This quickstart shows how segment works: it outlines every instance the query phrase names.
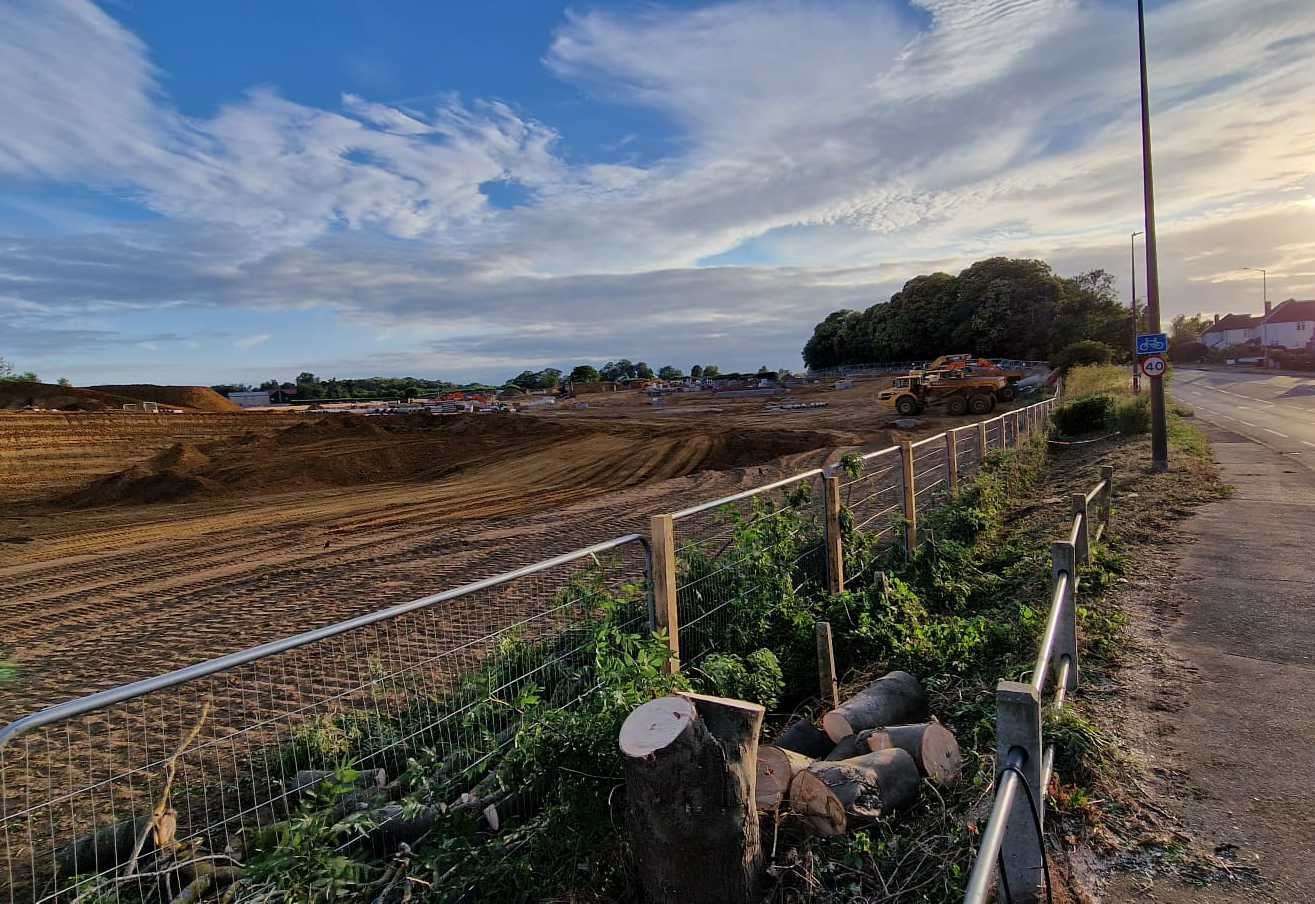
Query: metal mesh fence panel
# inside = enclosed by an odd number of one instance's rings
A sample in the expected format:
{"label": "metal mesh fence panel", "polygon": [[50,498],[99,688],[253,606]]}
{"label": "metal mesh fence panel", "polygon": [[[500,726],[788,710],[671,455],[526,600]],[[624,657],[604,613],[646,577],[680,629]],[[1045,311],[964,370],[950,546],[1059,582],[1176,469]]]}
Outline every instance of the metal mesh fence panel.
{"label": "metal mesh fence panel", "polygon": [[711,652],[738,650],[742,644],[736,614],[755,607],[763,595],[779,595],[787,581],[792,588],[808,582],[824,588],[826,563],[823,544],[822,471],[818,468],[762,488],[690,508],[672,515],[678,566],[677,599],[682,662],[694,663]]}
{"label": "metal mesh fence panel", "polygon": [[976,427],[955,429],[956,456],[960,481],[970,480],[976,475],[980,467],[981,453],[979,446],[979,435]]}
{"label": "metal mesh fence panel", "polygon": [[[428,598],[46,710],[15,723],[0,733],[0,837],[4,858],[0,901],[91,900],[160,893],[161,875],[146,866],[153,851],[168,841],[221,864],[227,851],[240,851],[254,828],[286,819],[299,800],[343,764],[365,772],[384,796],[419,750],[443,766],[438,794],[458,797],[488,773],[519,730],[526,713],[573,706],[597,688],[590,642],[602,617],[643,634],[648,626],[646,545],[633,535]],[[497,818],[504,823],[530,811],[532,796],[502,802]]]}
{"label": "metal mesh fence panel", "polygon": [[850,537],[844,548],[846,580],[851,582],[860,580],[876,567],[879,552],[903,544],[905,515],[903,504],[903,467],[899,447],[892,447],[864,456],[861,460],[861,469],[857,477],[844,476],[840,485],[841,504],[847,520]]}
{"label": "metal mesh fence panel", "polygon": [[940,505],[949,495],[949,476],[947,448],[943,434],[913,444],[915,503],[920,511]]}

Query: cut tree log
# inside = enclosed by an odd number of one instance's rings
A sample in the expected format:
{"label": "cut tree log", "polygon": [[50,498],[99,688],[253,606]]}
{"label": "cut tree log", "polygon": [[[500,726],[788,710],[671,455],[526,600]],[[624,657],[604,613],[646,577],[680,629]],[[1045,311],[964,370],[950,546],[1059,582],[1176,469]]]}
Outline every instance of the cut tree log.
{"label": "cut tree log", "polygon": [[806,718],[800,718],[789,724],[773,742],[774,746],[797,752],[813,758],[823,758],[834,748],[834,743],[827,734]]}
{"label": "cut tree log", "polygon": [[777,810],[785,800],[794,776],[814,763],[813,759],[795,751],[775,746],[759,746],[757,761],[756,798],[757,809],[762,813]]}
{"label": "cut tree log", "polygon": [[907,672],[893,671],[875,681],[823,717],[822,726],[831,740],[838,743],[841,739],[867,729],[914,722],[924,719],[927,714],[927,697],[917,678]]}
{"label": "cut tree log", "polygon": [[962,766],[961,752],[954,734],[937,721],[927,723],[895,726],[862,732],[857,737],[863,738],[871,752],[891,748],[901,749],[910,754],[922,775],[937,785],[950,785],[959,779]]}
{"label": "cut tree log", "polygon": [[912,805],[919,793],[921,778],[911,756],[901,749],[890,748],[845,761],[817,763],[795,775],[789,794],[791,808],[813,832],[824,835],[839,835],[874,820],[884,812]]}
{"label": "cut tree log", "polygon": [[873,751],[865,744],[864,733],[843,737],[823,759],[827,761],[838,761],[851,759]]}
{"label": "cut tree log", "polygon": [[755,801],[758,742],[764,707],[743,701],[692,694],[659,698],[637,708],[625,719],[619,737],[626,780],[626,820],[640,896],[647,902],[695,904],[749,904],[755,900],[763,863]]}

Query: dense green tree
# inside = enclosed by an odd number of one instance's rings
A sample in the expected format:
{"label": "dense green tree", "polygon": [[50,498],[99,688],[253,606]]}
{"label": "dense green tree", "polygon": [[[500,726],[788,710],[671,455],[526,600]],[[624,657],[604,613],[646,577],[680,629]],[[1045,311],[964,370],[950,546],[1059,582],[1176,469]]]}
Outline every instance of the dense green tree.
{"label": "dense green tree", "polygon": [[702,365],[696,364],[690,368],[690,378],[697,380],[702,379],[704,375],[704,369]]}
{"label": "dense green tree", "polygon": [[72,387],[71,381],[66,377],[60,377],[57,381],[57,385],[64,387]]}
{"label": "dense green tree", "polygon": [[704,364],[702,374],[705,379],[712,379],[717,378],[720,374],[720,370],[718,366],[714,364]]}
{"label": "dense green tree", "polygon": [[1073,343],[1090,338],[1118,350],[1130,347],[1132,326],[1126,310],[1118,303],[1112,275],[1099,269],[1071,278],[1058,277],[1043,260],[993,258],[977,262],[957,275],[936,273],[914,277],[888,300],[860,312],[845,310],[834,312],[817,325],[804,348],[804,361],[813,369],[872,362],[930,359],[942,354],[966,352],[989,357],[1043,359]]}
{"label": "dense green tree", "polygon": [[579,365],[572,370],[569,377],[569,381],[573,383],[592,383],[599,382],[601,378],[598,370],[590,365]]}
{"label": "dense green tree", "polygon": [[669,381],[678,380],[683,378],[683,374],[681,370],[671,365],[667,365],[660,368],[657,375],[660,379]]}

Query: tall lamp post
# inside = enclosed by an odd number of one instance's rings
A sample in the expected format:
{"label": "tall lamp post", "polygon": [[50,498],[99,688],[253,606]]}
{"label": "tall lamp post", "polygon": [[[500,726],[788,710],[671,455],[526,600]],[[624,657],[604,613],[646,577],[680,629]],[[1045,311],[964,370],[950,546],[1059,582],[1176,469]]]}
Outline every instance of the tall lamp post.
{"label": "tall lamp post", "polygon": [[1262,273],[1262,302],[1264,306],[1262,309],[1264,312],[1262,316],[1262,346],[1263,350],[1265,367],[1268,368],[1269,364],[1269,346],[1267,340],[1267,318],[1269,313],[1268,309],[1267,288],[1267,272],[1264,268],[1246,267],[1242,267],[1243,270]]}
{"label": "tall lamp post", "polygon": [[[1158,265],[1154,211],[1154,189],[1151,144],[1144,11],[1144,0],[1138,0],[1138,16],[1141,112],[1146,251],[1147,259],[1147,290],[1148,294],[1146,310],[1149,331],[1160,332]],[[1152,470],[1161,472],[1168,470],[1167,432],[1165,395],[1162,375],[1150,376],[1152,433]]]}
{"label": "tall lamp post", "polygon": [[1131,294],[1132,348],[1132,384],[1134,393],[1140,393],[1140,372],[1137,351],[1137,304],[1136,283],[1135,238],[1139,235],[1143,235],[1142,231],[1135,231],[1130,234]]}

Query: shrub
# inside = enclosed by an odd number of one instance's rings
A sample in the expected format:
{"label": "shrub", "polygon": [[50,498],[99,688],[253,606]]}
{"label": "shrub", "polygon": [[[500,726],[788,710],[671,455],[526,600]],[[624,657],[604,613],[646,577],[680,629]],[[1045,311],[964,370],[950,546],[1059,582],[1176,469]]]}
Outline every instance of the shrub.
{"label": "shrub", "polygon": [[1127,435],[1141,434],[1149,431],[1151,425],[1150,404],[1149,394],[1144,393],[1139,395],[1126,397],[1118,400],[1114,407],[1113,418],[1114,424],[1120,433]]}
{"label": "shrub", "polygon": [[760,649],[741,657],[733,654],[717,653],[707,656],[696,670],[701,676],[700,689],[713,695],[747,700],[758,703],[769,709],[776,707],[785,688],[785,683],[779,660],[773,652],[767,649]]}
{"label": "shrub", "polygon": [[1114,359],[1114,350],[1109,346],[1096,340],[1084,340],[1068,345],[1052,356],[1051,366],[1065,372],[1074,367],[1082,365],[1107,365]]}
{"label": "shrub", "polygon": [[1113,399],[1107,395],[1091,395],[1064,404],[1055,409],[1054,420],[1057,430],[1064,435],[1079,435],[1096,431],[1105,428],[1113,415],[1114,407]]}

